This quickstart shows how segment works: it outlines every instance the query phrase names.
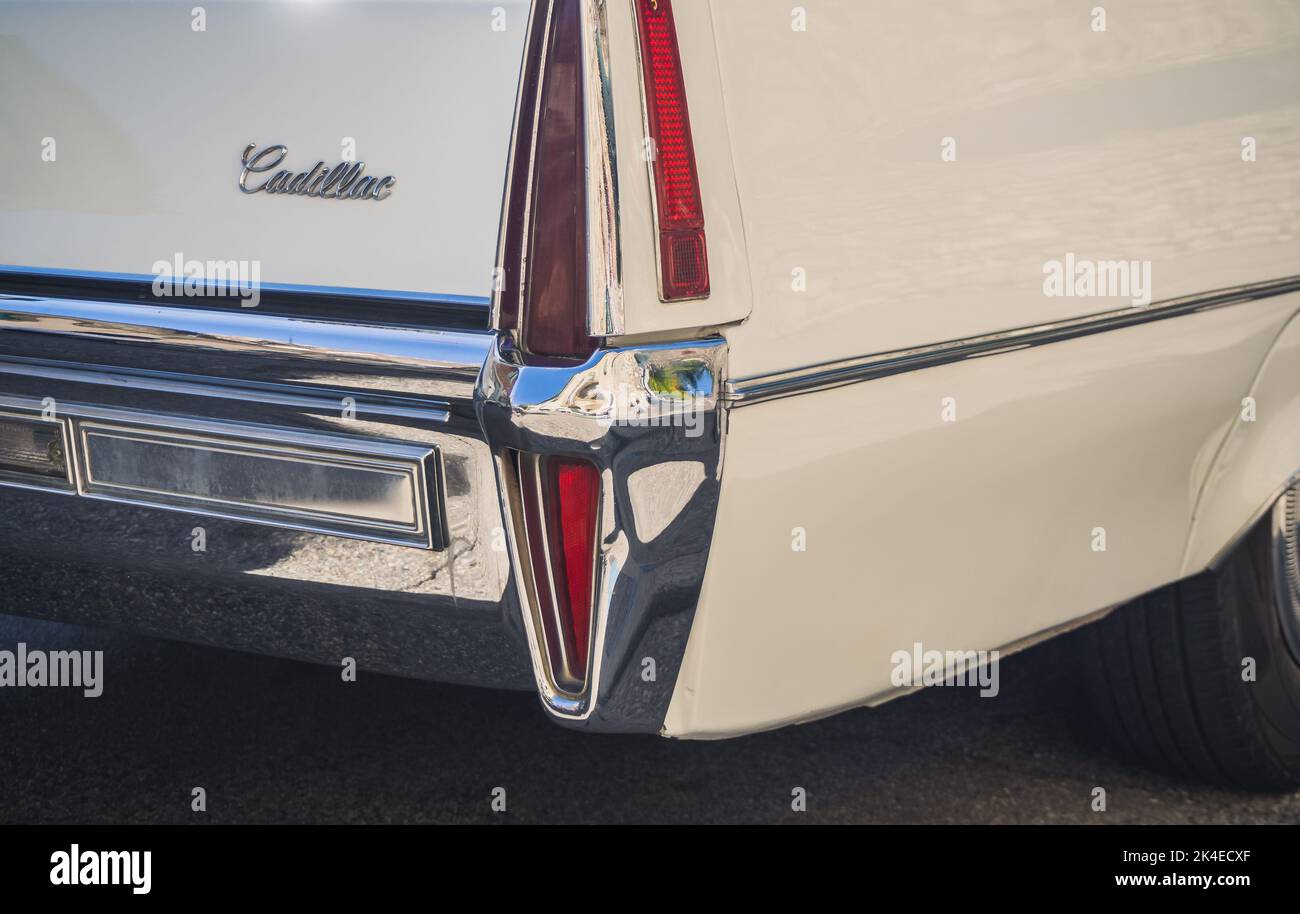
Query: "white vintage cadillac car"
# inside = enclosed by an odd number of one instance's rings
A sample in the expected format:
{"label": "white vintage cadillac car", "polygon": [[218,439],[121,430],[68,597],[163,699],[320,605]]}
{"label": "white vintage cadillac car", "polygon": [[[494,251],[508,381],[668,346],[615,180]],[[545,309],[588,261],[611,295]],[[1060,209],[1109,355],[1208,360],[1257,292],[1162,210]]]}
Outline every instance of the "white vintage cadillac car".
{"label": "white vintage cadillac car", "polygon": [[1268,789],[1300,783],[1300,5],[1293,0],[866,2],[855,0],[502,0],[391,3],[0,3],[0,564],[8,613],[119,626],[155,635],[438,680],[537,690],[544,713],[573,728],[694,738],[731,737],[882,702],[933,682],[974,679],[986,660],[1078,626],[1099,707],[1133,753],[1190,775]]}

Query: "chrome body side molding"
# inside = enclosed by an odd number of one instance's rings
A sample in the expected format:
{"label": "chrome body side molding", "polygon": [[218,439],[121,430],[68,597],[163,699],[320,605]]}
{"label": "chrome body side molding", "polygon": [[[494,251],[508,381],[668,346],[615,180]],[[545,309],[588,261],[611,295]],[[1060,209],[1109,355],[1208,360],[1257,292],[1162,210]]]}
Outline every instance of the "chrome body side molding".
{"label": "chrome body side molding", "polygon": [[727,383],[725,400],[734,407],[846,385],[902,373],[1033,346],[1037,346],[1294,292],[1300,290],[1300,275],[1154,303],[1144,307],[1131,307],[1057,322],[1021,327],[989,334],[880,353],[731,380]]}

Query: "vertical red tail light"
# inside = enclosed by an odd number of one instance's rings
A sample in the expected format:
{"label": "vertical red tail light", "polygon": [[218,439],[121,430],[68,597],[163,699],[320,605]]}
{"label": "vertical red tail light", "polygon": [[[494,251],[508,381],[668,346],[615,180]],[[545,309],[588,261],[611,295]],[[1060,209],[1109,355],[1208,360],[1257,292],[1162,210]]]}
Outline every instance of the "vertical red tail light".
{"label": "vertical red tail light", "polygon": [[[601,343],[589,330],[588,214],[589,152],[585,147],[588,116],[605,116],[587,110],[584,48],[584,0],[538,0],[533,5],[521,77],[500,246],[500,271],[494,302],[497,329],[517,331],[522,349],[535,355],[568,359],[586,359]],[[704,216],[672,0],[634,0],[650,147],[661,299],[670,302],[708,297],[710,284]]]}
{"label": "vertical red tail light", "polygon": [[546,356],[583,357],[595,347],[587,335],[585,172],[580,0],[554,0],[549,40],[542,74],[531,205],[530,250],[527,260],[523,318],[523,343],[526,350]]}
{"label": "vertical red tail light", "polygon": [[539,0],[534,6],[521,80],[501,248],[501,274],[497,297],[497,321],[499,329],[519,329],[523,349],[534,354],[564,358],[586,358],[598,344],[587,332],[586,189],[581,0]]}
{"label": "vertical red tail light", "polygon": [[684,82],[671,0],[636,0],[648,130],[653,153],[652,168],[657,216],[662,300],[673,301],[708,297],[709,277],[704,219]]}
{"label": "vertical red tail light", "polygon": [[585,460],[520,454],[518,466],[524,536],[527,541],[535,603],[554,681],[562,690],[580,693],[587,679],[591,649],[600,493],[600,474],[595,466]]}

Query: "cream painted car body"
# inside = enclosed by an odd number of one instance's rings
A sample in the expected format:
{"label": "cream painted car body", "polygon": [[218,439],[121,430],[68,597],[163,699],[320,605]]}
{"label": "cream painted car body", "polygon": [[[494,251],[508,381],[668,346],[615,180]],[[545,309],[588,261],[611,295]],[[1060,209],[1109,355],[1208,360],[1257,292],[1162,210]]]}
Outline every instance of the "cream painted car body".
{"label": "cream painted car body", "polygon": [[[0,5],[0,81],[11,90],[0,103],[7,182],[0,222],[7,265],[147,276],[156,260],[183,256],[260,261],[262,282],[482,296],[490,286],[492,246],[499,216],[487,201],[500,194],[527,0],[501,0],[511,30],[493,31],[490,10],[473,3],[415,4],[213,3],[198,22],[193,5],[121,2],[76,4],[6,1]],[[397,175],[398,185],[382,207],[324,207],[318,200],[231,196],[225,177],[247,144],[288,146],[287,166],[309,167],[318,158],[332,164],[350,153],[381,175]],[[453,91],[416,91],[442,82],[449,67],[464,77]],[[54,162],[41,154],[47,137],[54,143]],[[127,47],[139,56],[122,60]]]}
{"label": "cream painted car body", "polygon": [[[1288,2],[1148,3],[1109,8],[1105,32],[1094,32],[1089,11],[1069,3],[1002,3],[981,7],[903,3],[807,3],[806,32],[793,31],[789,3],[716,1],[711,5],[753,294],[750,318],[727,330],[733,384],[742,387],[791,369],[1057,321],[1130,305],[1128,299],[1045,297],[1043,264],[1065,258],[1150,260],[1155,302],[1300,273],[1300,8]],[[731,409],[721,504],[703,596],[665,730],[672,735],[720,736],[797,721],[894,696],[891,655],[916,643],[940,650],[1005,650],[1203,569],[1252,522],[1300,467],[1299,295],[1291,295]],[[1242,422],[1245,397],[1256,399],[1256,420]],[[1106,529],[1107,551],[1092,550],[1096,527]],[[1247,136],[1261,151],[1254,162],[1242,161]],[[955,161],[940,158],[948,137],[955,139]]]}
{"label": "cream painted car body", "polygon": [[[1300,468],[1300,292],[1285,283],[1300,274],[1300,8],[1291,0],[1147,2],[1107,7],[1104,31],[1089,8],[1063,0],[960,4],[839,0],[677,0],[674,8],[708,237],[711,295],[671,304],[658,297],[654,204],[645,159],[643,89],[632,0],[591,1],[605,32],[617,199],[622,326],[603,343],[612,356],[704,340],[715,346],[720,460],[717,503],[701,585],[680,656],[666,656],[662,712],[614,719],[607,726],[706,739],[771,728],[894,697],[890,656],[917,643],[939,650],[1005,649],[1074,626],[1138,595],[1211,566]],[[521,0],[481,2],[208,5],[206,34],[192,31],[190,4],[0,4],[0,84],[29,88],[0,98],[5,181],[0,217],[4,264],[17,270],[139,276],[174,254],[260,260],[267,285],[486,302],[491,284],[512,113],[529,5]],[[521,570],[490,548],[496,492],[452,516],[451,548],[430,580],[391,589],[369,570],[342,571],[323,559],[273,575],[358,592],[433,593],[490,616],[510,604]],[[349,136],[373,170],[399,177],[392,198],[374,205],[238,194],[234,183],[245,144],[285,143],[292,163],[337,159]],[[498,352],[475,349],[451,387],[427,387],[395,369],[273,373],[271,380],[470,400],[468,376],[488,360],[473,400],[512,395],[487,386]],[[1046,296],[1044,266],[1066,258],[1150,262],[1149,301],[1134,307],[1131,296]],[[181,336],[315,346],[250,316],[212,335],[164,310],[129,319],[116,311],[77,316],[134,340]],[[421,433],[474,468],[472,486],[492,489],[491,432],[466,431],[462,450]],[[615,599],[594,635],[619,645],[620,671],[662,642],[621,632]],[[628,566],[612,535],[600,557],[607,584]],[[421,661],[415,674],[519,684],[517,678],[439,671]],[[1278,281],[1268,293],[1221,297],[1197,308],[1198,296]],[[408,642],[427,636],[414,602],[401,627]],[[324,536],[298,555],[332,555],[341,542]],[[996,336],[1022,327],[1044,332],[996,345]],[[49,136],[58,139],[57,167],[38,154]],[[374,549],[376,567],[411,556]],[[128,37],[153,52],[120,58]],[[12,302],[11,314],[40,323],[34,309]],[[939,343],[947,355],[927,363],[919,353]],[[253,635],[223,641],[257,649]],[[228,66],[232,47],[251,65]],[[377,422],[374,437],[400,435]]]}

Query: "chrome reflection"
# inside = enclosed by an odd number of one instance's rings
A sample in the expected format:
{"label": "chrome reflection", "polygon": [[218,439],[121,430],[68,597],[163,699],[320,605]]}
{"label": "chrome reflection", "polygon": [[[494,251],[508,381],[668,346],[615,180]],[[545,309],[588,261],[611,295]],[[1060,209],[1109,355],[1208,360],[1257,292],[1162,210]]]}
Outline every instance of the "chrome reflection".
{"label": "chrome reflection", "polygon": [[187,433],[172,420],[166,420],[166,430],[119,423],[76,421],[76,448],[81,494],[165,509],[350,537],[408,544],[425,548],[441,548],[438,494],[427,477],[437,461],[437,451],[389,444],[291,436],[290,444],[268,444],[263,430],[223,427],[220,436]]}
{"label": "chrome reflection", "polygon": [[57,298],[20,297],[0,294],[0,326],[3,330],[71,336],[86,339],[130,341],[233,353],[256,353],[266,358],[286,357],[332,364],[347,362],[357,365],[420,369],[453,375],[466,381],[465,396],[472,392],[472,384],[492,343],[491,334],[468,331],[449,331],[333,322],[240,312]]}
{"label": "chrome reflection", "polygon": [[587,259],[588,279],[588,331],[594,337],[618,336],[625,331],[619,222],[618,172],[613,117],[613,96],[609,68],[609,50],[604,0],[582,0],[583,105],[585,114]]}
{"label": "chrome reflection", "polygon": [[[493,338],[483,333],[343,325],[262,315],[91,301],[0,296],[0,395],[14,402],[55,404],[60,423],[78,404],[112,412],[176,417],[185,427],[247,425],[344,438],[365,450],[382,441],[441,457],[424,477],[442,490],[441,531],[431,520],[427,534],[446,545],[442,551],[410,548],[409,534],[399,534],[400,544],[378,543],[211,518],[203,525],[223,530],[221,549],[209,551],[194,569],[196,579],[222,586],[271,577],[283,586],[340,588],[378,600],[421,593],[425,613],[464,606],[500,619],[499,601],[510,584],[510,565],[500,543],[502,525],[493,462],[471,402],[476,378]],[[35,524],[24,539],[16,526],[0,548],[6,554],[32,546],[54,563],[78,553],[82,541],[96,541],[95,559],[128,570],[150,563],[156,551],[176,568],[176,542],[182,545],[197,516],[64,496],[62,507],[44,504],[53,497],[37,494],[48,529]],[[0,491],[6,512],[16,501],[19,481]],[[437,668],[420,674],[439,677]],[[176,636],[170,621],[162,628]]]}
{"label": "chrome reflection", "polygon": [[45,417],[37,407],[18,412],[21,407],[11,403],[9,411],[0,411],[0,484],[4,484],[42,489],[49,488],[68,490],[73,489],[72,463],[69,457],[69,439],[65,422],[53,416]]}
{"label": "chrome reflection", "polygon": [[665,530],[687,505],[705,479],[703,462],[697,461],[671,461],[635,470],[628,478],[627,484],[637,536],[643,542],[652,542]]}
{"label": "chrome reflection", "polygon": [[1273,552],[1274,588],[1280,622],[1288,647],[1296,661],[1300,664],[1300,485],[1293,485],[1284,492],[1274,505],[1271,521]]}
{"label": "chrome reflection", "polygon": [[[270,427],[98,407],[50,399],[43,402],[0,395],[0,484],[39,489],[70,490],[89,498],[355,538],[433,549],[444,547],[438,449]],[[14,435],[25,427],[46,444],[48,464],[61,472],[41,472],[28,453],[26,472],[19,472]],[[45,410],[57,414],[50,419],[40,418]]]}

